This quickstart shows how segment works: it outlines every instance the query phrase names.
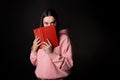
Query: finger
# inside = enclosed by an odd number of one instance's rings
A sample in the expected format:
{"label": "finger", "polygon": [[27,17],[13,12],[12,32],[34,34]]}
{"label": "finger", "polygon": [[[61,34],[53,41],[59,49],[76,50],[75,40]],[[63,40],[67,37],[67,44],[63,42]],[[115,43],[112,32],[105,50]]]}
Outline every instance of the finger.
{"label": "finger", "polygon": [[40,42],[47,46],[48,46],[50,45],[46,42]]}
{"label": "finger", "polygon": [[47,41],[50,46],[52,46],[52,45],[48,38],[47,37]]}
{"label": "finger", "polygon": [[41,41],[38,37],[36,40],[37,41]]}
{"label": "finger", "polygon": [[39,37],[38,36],[35,40],[36,42],[41,41]]}
{"label": "finger", "polygon": [[35,43],[40,43],[42,41],[40,39],[36,39],[32,42]]}
{"label": "finger", "polygon": [[36,35],[34,41],[37,41],[38,37]]}
{"label": "finger", "polygon": [[36,39],[39,40],[40,39],[37,35]]}
{"label": "finger", "polygon": [[35,42],[38,44],[42,42],[39,40]]}
{"label": "finger", "polygon": [[43,44],[41,43],[40,41],[37,45],[39,46]]}
{"label": "finger", "polygon": [[39,36],[35,36],[35,39],[39,38],[37,37]]}
{"label": "finger", "polygon": [[47,46],[46,45],[42,45],[43,49],[46,50],[47,48]]}

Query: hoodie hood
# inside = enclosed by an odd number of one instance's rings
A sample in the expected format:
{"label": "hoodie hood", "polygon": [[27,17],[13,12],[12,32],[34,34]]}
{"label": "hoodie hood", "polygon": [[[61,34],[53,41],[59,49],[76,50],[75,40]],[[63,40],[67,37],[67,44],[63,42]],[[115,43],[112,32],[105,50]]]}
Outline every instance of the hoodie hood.
{"label": "hoodie hood", "polygon": [[59,31],[59,35],[63,34],[67,34],[68,36],[68,29],[63,29]]}

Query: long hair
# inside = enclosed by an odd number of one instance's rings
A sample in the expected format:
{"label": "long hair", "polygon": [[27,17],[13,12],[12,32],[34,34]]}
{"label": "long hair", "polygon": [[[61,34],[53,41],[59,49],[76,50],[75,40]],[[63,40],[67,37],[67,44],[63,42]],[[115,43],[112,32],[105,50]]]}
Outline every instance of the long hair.
{"label": "long hair", "polygon": [[58,33],[59,29],[59,21],[57,13],[54,9],[46,9],[42,12],[40,20],[40,27],[44,26],[43,25],[43,18],[47,16],[53,16],[54,17],[57,24],[56,25],[56,29]]}

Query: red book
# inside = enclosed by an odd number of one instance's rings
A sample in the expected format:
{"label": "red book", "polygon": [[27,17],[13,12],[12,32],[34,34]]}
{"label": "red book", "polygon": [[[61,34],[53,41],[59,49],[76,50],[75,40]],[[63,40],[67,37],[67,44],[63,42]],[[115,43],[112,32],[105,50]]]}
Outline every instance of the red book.
{"label": "red book", "polygon": [[58,39],[56,31],[56,26],[47,26],[45,27],[40,27],[33,29],[34,33],[34,36],[38,36],[39,37],[41,41],[47,42],[47,39],[49,39],[49,40],[54,47],[58,46]]}

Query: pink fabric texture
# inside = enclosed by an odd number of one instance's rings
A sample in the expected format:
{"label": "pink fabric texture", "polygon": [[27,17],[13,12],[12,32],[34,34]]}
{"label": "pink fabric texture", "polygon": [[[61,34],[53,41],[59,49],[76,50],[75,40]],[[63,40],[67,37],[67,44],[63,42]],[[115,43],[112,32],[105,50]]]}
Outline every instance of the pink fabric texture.
{"label": "pink fabric texture", "polygon": [[59,34],[60,38],[59,36],[59,46],[55,47],[51,56],[50,56],[41,49],[38,50],[37,54],[36,54],[33,52],[31,52],[30,56],[30,60],[33,65],[36,66],[35,73],[35,74],[37,77],[37,78],[50,80],[50,79],[55,80],[59,80],[60,77],[60,80],[63,80],[61,79],[67,77],[70,73],[70,71],[73,66],[72,52],[72,48],[70,38],[69,39],[67,31],[68,30],[64,29],[60,31]]}

